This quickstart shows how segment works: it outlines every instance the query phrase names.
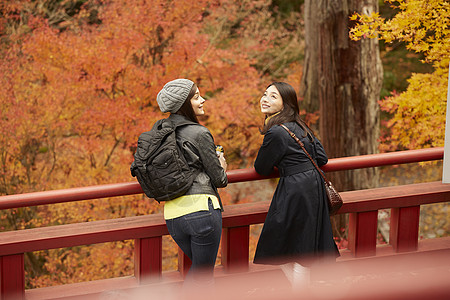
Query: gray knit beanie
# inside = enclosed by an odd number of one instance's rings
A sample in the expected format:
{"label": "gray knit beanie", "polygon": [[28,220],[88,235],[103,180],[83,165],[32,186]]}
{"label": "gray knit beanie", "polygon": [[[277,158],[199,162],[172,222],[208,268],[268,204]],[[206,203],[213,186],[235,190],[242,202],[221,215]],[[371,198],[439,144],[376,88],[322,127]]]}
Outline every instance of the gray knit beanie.
{"label": "gray knit beanie", "polygon": [[168,112],[174,113],[178,111],[186,100],[194,84],[191,80],[185,79],[176,79],[165,84],[161,91],[157,94],[157,102],[160,109],[163,113]]}

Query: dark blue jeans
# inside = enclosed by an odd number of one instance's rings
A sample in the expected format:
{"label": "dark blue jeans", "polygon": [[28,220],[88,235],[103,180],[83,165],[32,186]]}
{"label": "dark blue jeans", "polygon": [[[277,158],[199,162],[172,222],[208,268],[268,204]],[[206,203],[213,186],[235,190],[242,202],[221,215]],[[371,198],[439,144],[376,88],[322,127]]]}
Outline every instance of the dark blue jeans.
{"label": "dark blue jeans", "polygon": [[195,276],[197,274],[206,277],[207,280],[212,278],[221,236],[222,228],[222,212],[218,209],[214,209],[211,199],[209,202],[209,211],[201,211],[192,213],[173,219],[166,220],[166,225],[171,236],[185,254],[191,259],[192,264],[187,276]]}

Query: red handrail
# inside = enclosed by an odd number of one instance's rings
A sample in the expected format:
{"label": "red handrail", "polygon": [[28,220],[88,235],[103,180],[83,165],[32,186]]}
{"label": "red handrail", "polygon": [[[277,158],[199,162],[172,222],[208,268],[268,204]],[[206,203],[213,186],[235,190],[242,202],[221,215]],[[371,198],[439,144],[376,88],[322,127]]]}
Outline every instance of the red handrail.
{"label": "red handrail", "polygon": [[[409,150],[385,153],[336,158],[330,159],[328,163],[321,168],[326,172],[330,172],[365,168],[410,163],[438,160],[443,159],[444,151],[444,147],[438,147],[434,148],[431,148],[415,150]],[[257,173],[254,168],[244,169],[232,170],[228,172],[227,171],[229,183],[238,182],[251,181],[279,177],[278,172],[275,172],[269,176],[262,176]]]}
{"label": "red handrail", "polygon": [[[3,196],[0,197],[0,209],[7,209],[68,202],[111,197],[129,195],[142,193],[142,189],[137,182],[128,182],[126,183],[119,183],[76,188],[47,191],[19,194]],[[438,147],[416,150],[410,150],[386,153],[337,158],[330,159],[327,165],[323,166],[322,169],[327,172],[339,171],[399,164],[438,160],[442,159],[444,154],[444,147]],[[269,176],[262,176],[257,173],[254,168],[231,170],[227,172],[229,183],[259,180],[280,177],[277,171]]]}
{"label": "red handrail", "polygon": [[430,161],[443,159],[444,153],[444,147],[438,147],[434,148],[428,148],[424,149],[400,151],[385,153],[356,156],[331,159],[329,163],[321,168],[326,172],[339,171],[345,170],[358,169],[372,167],[376,167],[401,164],[421,162],[424,161]]}

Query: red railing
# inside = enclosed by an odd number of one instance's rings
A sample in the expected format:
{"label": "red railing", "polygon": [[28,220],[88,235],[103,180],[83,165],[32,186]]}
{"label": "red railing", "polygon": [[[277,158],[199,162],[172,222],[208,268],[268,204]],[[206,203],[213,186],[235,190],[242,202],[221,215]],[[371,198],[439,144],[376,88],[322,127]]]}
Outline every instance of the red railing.
{"label": "red railing", "polygon": [[[175,278],[183,275],[189,267],[188,259],[180,252],[179,259],[179,272],[168,274],[162,274],[162,236],[168,234],[162,214],[151,215],[56,226],[0,233],[0,269],[1,299],[23,299],[27,298],[40,299],[47,299],[57,288],[28,290],[24,293],[24,253],[34,251],[131,239],[135,239],[135,277],[123,279],[130,287],[145,283],[149,280]],[[365,257],[377,255],[391,255],[397,253],[425,251],[448,251],[450,247],[450,239],[437,239],[418,242],[418,228],[420,205],[450,201],[450,186],[437,182],[402,186],[343,192],[344,205],[338,213],[350,213],[350,222],[348,230],[349,251],[342,251],[342,260],[354,257]],[[249,270],[249,225],[264,223],[270,201],[263,201],[253,203],[227,206],[223,215],[222,256],[222,264],[225,272]],[[87,187],[0,197],[0,209],[39,205],[136,194],[142,192],[137,182]],[[324,169],[328,172],[335,171],[443,159],[443,148],[433,148],[335,159],[331,159]],[[378,209],[391,208],[391,221],[390,244],[383,247],[377,247],[376,242]],[[252,169],[227,171],[230,183],[264,179]],[[72,295],[81,292],[78,285]],[[65,294],[69,295],[69,287],[64,286]],[[109,285],[102,280],[101,286]],[[269,177],[279,176],[275,174]]]}
{"label": "red railing", "polygon": [[[137,182],[126,182],[128,183],[109,184],[96,186],[77,188],[10,195],[0,197],[0,209],[16,208],[76,201],[129,195],[142,193],[142,190]],[[412,150],[378,154],[365,155],[330,159],[327,165],[321,168],[326,172],[330,172],[391,165],[427,161],[442,160],[444,152],[444,147],[438,147],[418,150]],[[280,175],[276,172],[269,176],[261,176],[252,168],[233,170],[227,172],[229,183],[251,181],[277,177]]]}

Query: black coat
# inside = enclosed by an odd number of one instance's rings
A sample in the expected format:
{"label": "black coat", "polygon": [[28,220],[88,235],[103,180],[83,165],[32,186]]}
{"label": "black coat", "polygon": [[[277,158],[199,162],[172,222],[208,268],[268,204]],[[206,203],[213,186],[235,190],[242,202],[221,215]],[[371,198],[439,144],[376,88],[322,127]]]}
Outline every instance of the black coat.
{"label": "black coat", "polygon": [[[276,125],[269,129],[264,138],[263,143],[258,153],[254,166],[257,172],[262,175],[269,175],[276,166],[280,172],[280,179],[276,189],[260,236],[255,254],[254,263],[279,264],[295,261],[304,263],[307,259],[328,256],[337,257],[339,253],[333,238],[327,203],[326,194],[323,180],[319,173],[301,148],[283,127]],[[317,138],[303,137],[304,132],[298,124],[291,122],[285,124],[304,144],[306,149],[319,166],[326,164],[328,159],[323,146]]]}

